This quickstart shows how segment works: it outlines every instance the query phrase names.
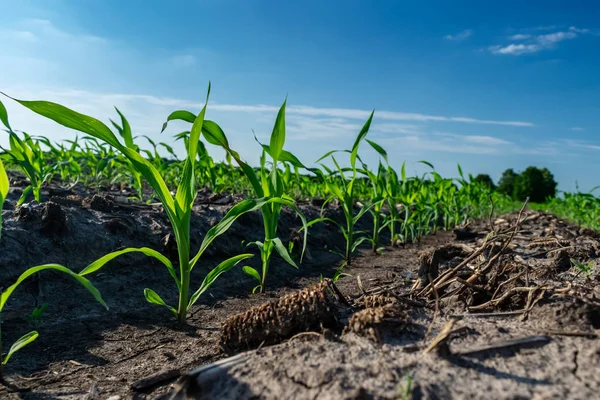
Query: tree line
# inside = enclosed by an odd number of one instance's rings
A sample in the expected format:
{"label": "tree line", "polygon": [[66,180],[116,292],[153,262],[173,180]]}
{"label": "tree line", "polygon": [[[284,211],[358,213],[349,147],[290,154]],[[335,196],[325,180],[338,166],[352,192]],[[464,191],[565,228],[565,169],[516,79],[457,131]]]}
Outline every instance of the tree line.
{"label": "tree line", "polygon": [[513,169],[508,169],[504,171],[497,186],[488,174],[479,174],[474,179],[489,186],[491,189],[503,194],[510,196],[513,200],[524,201],[528,196],[531,202],[541,203],[556,196],[556,190],[557,184],[551,172],[546,168],[539,168],[531,166],[520,173],[516,173]]}

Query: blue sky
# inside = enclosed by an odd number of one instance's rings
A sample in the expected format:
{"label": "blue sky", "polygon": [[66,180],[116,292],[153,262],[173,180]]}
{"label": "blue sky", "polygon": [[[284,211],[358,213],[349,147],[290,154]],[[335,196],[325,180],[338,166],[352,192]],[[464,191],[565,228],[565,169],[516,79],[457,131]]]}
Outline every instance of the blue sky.
{"label": "blue sky", "polygon": [[[600,114],[600,5],[593,1],[510,1],[496,2],[470,1],[304,1],[300,2],[227,0],[185,1],[18,1],[0,0],[0,89],[15,97],[56,101],[106,121],[114,117],[113,104],[128,116],[136,133],[158,138],[161,124],[172,110],[183,108],[198,112],[209,80],[213,83],[208,116],[221,124],[233,144],[249,162],[256,162],[260,153],[251,131],[267,141],[279,105],[288,94],[288,148],[309,165],[329,149],[348,148],[372,109],[377,110],[369,137],[386,147],[394,166],[406,161],[410,172],[424,172],[417,160],[430,160],[443,175],[457,176],[457,161],[467,173],[489,173],[496,181],[505,168],[521,170],[530,165],[549,167],[563,190],[590,189],[600,183]],[[60,140],[74,135],[3,99],[15,128]],[[364,155],[370,164],[376,163],[377,155],[365,146]],[[161,138],[169,143],[172,139],[166,132]]]}

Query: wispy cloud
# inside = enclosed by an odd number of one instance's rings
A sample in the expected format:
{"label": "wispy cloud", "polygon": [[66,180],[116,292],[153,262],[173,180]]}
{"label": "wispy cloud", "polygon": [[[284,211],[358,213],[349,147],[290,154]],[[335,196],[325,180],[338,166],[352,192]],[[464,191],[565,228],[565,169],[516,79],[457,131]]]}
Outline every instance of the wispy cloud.
{"label": "wispy cloud", "polygon": [[600,145],[591,143],[586,141],[581,141],[569,139],[562,139],[563,145],[565,144],[570,147],[593,150],[597,151],[600,150]]}
{"label": "wispy cloud", "polygon": [[571,127],[570,130],[575,131],[583,131],[586,129],[582,127]]}
{"label": "wispy cloud", "polygon": [[516,34],[508,37],[510,38],[508,39],[516,41],[521,40],[526,40],[531,38],[533,36],[530,34]]}
{"label": "wispy cloud", "polygon": [[570,28],[569,26],[569,31],[570,31],[583,34],[590,33],[590,30],[588,29],[581,29],[574,27],[576,26],[571,26]]}
{"label": "wispy cloud", "polygon": [[[536,126],[531,122],[524,121],[496,120],[487,120],[465,117],[459,117],[432,115],[417,113],[411,113],[391,111],[376,111],[377,119],[404,121],[439,122],[453,122],[473,124],[485,124],[524,127],[529,127]],[[286,109],[289,114],[294,114],[311,116],[334,117],[364,120],[370,115],[371,111],[367,110],[339,108],[320,108],[308,106],[291,106]],[[223,111],[256,112],[276,112],[279,107],[266,105],[246,105],[224,104],[214,104],[211,108]]]}
{"label": "wispy cloud", "polygon": [[[555,48],[558,43],[568,40],[574,39],[581,35],[590,33],[590,29],[582,29],[572,26],[567,30],[541,34],[520,33],[507,37],[512,43],[488,46],[488,51],[493,54],[502,55],[515,55],[515,56],[534,53]],[[539,27],[534,30],[548,30],[553,29],[556,27]]]}
{"label": "wispy cloud", "polygon": [[453,41],[462,41],[472,36],[473,32],[471,29],[466,29],[454,35],[450,34],[444,36],[445,39]]}

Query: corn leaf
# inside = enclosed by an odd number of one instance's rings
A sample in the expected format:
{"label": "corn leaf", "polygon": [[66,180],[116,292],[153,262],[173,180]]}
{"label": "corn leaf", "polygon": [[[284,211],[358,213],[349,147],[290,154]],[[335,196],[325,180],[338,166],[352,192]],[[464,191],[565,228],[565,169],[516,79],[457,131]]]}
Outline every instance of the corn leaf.
{"label": "corn leaf", "polygon": [[58,104],[46,101],[30,101],[20,100],[7,96],[34,112],[52,120],[66,127],[86,133],[98,138],[117,148],[120,147],[120,143],[114,134],[105,124],[98,120],[89,116],[76,112],[68,108]]}
{"label": "corn leaf", "polygon": [[3,165],[2,161],[0,159],[0,232],[1,234],[2,220],[2,207],[6,198],[8,194],[9,188],[9,182],[7,174]]}
{"label": "corn leaf", "polygon": [[383,157],[387,164],[388,160],[388,156],[386,151],[381,146],[374,142],[368,139],[365,139],[371,146],[374,149]]}
{"label": "corn leaf", "polygon": [[279,158],[284,146],[286,133],[285,120],[285,112],[287,99],[286,99],[280,109],[278,113],[274,127],[271,135],[270,142],[271,157],[272,157],[275,163],[279,160]]}
{"label": "corn leaf", "polygon": [[208,274],[203,281],[199,289],[191,296],[187,309],[189,309],[199,298],[205,291],[209,289],[219,276],[223,273],[228,271],[240,262],[245,259],[253,257],[253,254],[242,254],[224,261],[208,273]]}
{"label": "corn leaf", "polygon": [[142,247],[144,248],[128,248],[110,253],[102,257],[90,264],[78,274],[82,276],[88,275],[97,271],[109,262],[118,257],[125,254],[137,252],[156,259],[166,266],[169,272],[175,281],[180,290],[180,283],[175,270],[170,260],[168,259],[160,253],[150,248]]}
{"label": "corn leaf", "polygon": [[421,163],[430,167],[431,169],[435,170],[435,169],[432,163],[429,162],[424,160],[420,160],[419,163]]}
{"label": "corn leaf", "polygon": [[137,152],[122,145],[112,131],[102,122],[92,117],[79,113],[61,105],[55,103],[44,101],[28,101],[20,100],[7,96],[34,112],[52,120],[66,127],[83,132],[95,138],[102,140],[123,153],[134,165],[137,170],[145,177],[153,188],[163,204],[167,213],[172,221],[176,221],[176,212],[173,199],[163,179],[154,166],[153,166]]}
{"label": "corn leaf", "polygon": [[196,115],[188,111],[183,110],[179,110],[174,112],[173,112],[167,117],[167,121],[163,124],[161,131],[161,134],[167,128],[169,120],[170,121],[177,120],[181,120],[186,122],[193,123],[198,115]]}
{"label": "corn leaf", "polygon": [[0,100],[0,120],[6,128],[10,131],[12,131],[8,119],[8,114],[6,109],[2,102]]}
{"label": "corn leaf", "polygon": [[260,275],[257,270],[249,266],[244,266],[242,269],[243,272],[257,280],[260,284],[262,282]]}
{"label": "corn leaf", "polygon": [[356,160],[358,155],[358,151],[359,145],[362,140],[368,133],[373,118],[374,112],[373,111],[366,122],[363,126],[356,139],[351,151],[350,161],[352,168],[355,168]]}
{"label": "corn leaf", "polygon": [[13,354],[20,350],[37,339],[39,335],[37,331],[32,331],[18,339],[10,348],[6,356],[2,362],[3,365],[6,365]]}
{"label": "corn leaf", "polygon": [[148,288],[144,289],[144,295],[147,301],[150,303],[163,306],[167,308],[177,317],[177,312],[175,308],[166,304],[160,296],[154,291],[151,289]]}
{"label": "corn leaf", "polygon": [[[278,254],[289,264],[295,268],[298,269],[298,267],[294,261],[292,259],[288,251],[283,244],[280,238],[275,238],[271,240],[273,241],[274,247]],[[307,231],[306,229],[305,232]]]}
{"label": "corn leaf", "polygon": [[219,236],[227,231],[237,218],[246,213],[260,209],[264,205],[270,202],[282,201],[289,205],[289,202],[282,199],[272,198],[263,198],[259,199],[248,199],[243,201],[232,207],[222,219],[207,232],[205,236],[198,252],[190,263],[190,268],[193,268],[207,247]]}
{"label": "corn leaf", "polygon": [[99,291],[92,285],[90,281],[67,268],[61,265],[55,264],[46,264],[30,268],[21,274],[15,283],[4,290],[0,296],[0,312],[2,311],[8,299],[16,288],[25,280],[32,275],[33,275],[44,270],[54,270],[65,273],[73,278],[88,290],[98,302],[108,309],[107,305],[102,298]]}
{"label": "corn leaf", "polygon": [[121,119],[122,126],[121,131],[121,133],[124,139],[125,143],[126,146],[131,149],[136,149],[136,147],[134,143],[132,135],[132,131],[129,123],[125,117],[116,106],[115,109],[119,115]]}

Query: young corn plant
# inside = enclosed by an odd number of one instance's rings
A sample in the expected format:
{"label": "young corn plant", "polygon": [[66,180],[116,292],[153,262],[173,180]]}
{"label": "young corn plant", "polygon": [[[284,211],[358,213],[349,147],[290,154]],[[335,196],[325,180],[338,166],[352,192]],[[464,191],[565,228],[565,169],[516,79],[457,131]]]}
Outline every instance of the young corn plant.
{"label": "young corn plant", "polygon": [[[371,188],[370,198],[376,198],[382,200],[373,204],[373,206],[369,211],[373,218],[373,226],[371,238],[369,240],[372,245],[372,249],[373,253],[379,253],[382,249],[379,245],[381,232],[389,225],[392,220],[388,218],[386,219],[382,212],[385,201],[388,197],[387,190],[387,172],[382,163],[380,161],[377,169],[377,173],[370,171],[367,166],[359,159],[362,165],[362,169],[358,170],[368,178]],[[380,146],[376,143],[368,139],[365,139],[378,154],[388,163],[387,152]]]}
{"label": "young corn plant", "polygon": [[179,275],[169,259],[158,252],[149,248],[129,248],[108,254],[91,264],[79,274],[83,276],[96,272],[111,260],[128,253],[140,253],[154,258],[165,265],[174,280],[178,290],[179,299],[177,308],[169,305],[152,289],[146,288],[144,294],[148,302],[166,307],[175,315],[180,324],[185,324],[189,309],[222,273],[226,272],[243,260],[250,258],[253,254],[241,254],[225,260],[207,274],[199,288],[195,292],[190,293],[191,272],[208,246],[220,235],[226,232],[238,217],[244,214],[261,208],[268,204],[280,204],[293,205],[291,201],[276,197],[244,200],[232,208],[219,223],[213,226],[206,234],[197,253],[192,257],[190,239],[190,223],[193,203],[198,193],[194,174],[198,145],[203,130],[204,118],[210,92],[210,84],[206,104],[194,119],[190,134],[186,157],[176,194],[172,196],[166,184],[155,166],[134,149],[121,143],[115,134],[102,122],[94,118],[77,112],[58,104],[45,101],[29,101],[13,99],[30,110],[62,125],[89,135],[107,144],[127,158],[136,169],[147,181],[161,202],[170,221],[177,245],[179,264]]}
{"label": "young corn plant", "polygon": [[[352,259],[352,254],[359,245],[370,238],[364,236],[356,236],[355,226],[362,216],[366,213],[376,204],[380,203],[383,198],[375,197],[366,202],[360,208],[356,215],[354,213],[354,208],[356,201],[356,194],[355,192],[358,180],[356,162],[358,158],[358,151],[360,143],[367,135],[371,124],[374,113],[373,112],[364,125],[358,135],[351,150],[345,150],[343,151],[350,154],[350,169],[342,169],[333,154],[339,151],[334,150],[327,153],[316,162],[318,162],[326,158],[331,157],[332,161],[337,168],[337,172],[330,171],[326,166],[322,166],[330,172],[325,179],[326,185],[332,194],[326,201],[324,206],[333,200],[337,200],[340,204],[342,208],[345,221],[345,226],[328,217],[318,218],[309,222],[309,226],[315,223],[326,221],[335,224],[340,230],[345,238],[346,244],[344,259],[344,265],[351,265]],[[347,180],[345,174],[348,170],[352,175]]]}
{"label": "young corn plant", "polygon": [[[266,202],[261,208],[265,235],[264,240],[251,243],[257,246],[260,252],[262,264],[261,272],[249,266],[244,267],[243,271],[256,280],[257,284],[252,291],[264,292],[267,276],[273,251],[277,252],[286,262],[295,268],[299,268],[277,235],[279,217],[283,204],[294,210],[301,219],[304,227],[308,228],[305,217],[295,204],[294,199],[288,195],[288,188],[285,184],[278,168],[278,163],[288,163],[295,167],[306,168],[293,154],[283,149],[286,135],[285,122],[286,101],[285,100],[278,113],[270,139],[269,145],[261,144],[263,151],[261,159],[261,166],[256,170],[243,161],[238,153],[230,147],[227,137],[218,124],[209,120],[205,121],[202,127],[203,134],[208,143],[222,147],[226,152],[239,166],[250,182],[256,197],[270,199],[282,199],[278,201]],[[193,114],[187,111],[175,111],[167,119],[163,127],[163,132],[169,121],[178,120],[193,122]],[[304,238],[300,261],[301,262],[306,247],[307,229],[304,229]],[[266,160],[267,154],[271,159],[270,170]],[[191,137],[188,143],[192,143]]]}
{"label": "young corn plant", "polygon": [[[39,334],[36,330],[32,331],[24,335],[12,344],[7,353],[3,356],[2,337],[2,312],[8,300],[16,288],[28,278],[45,270],[51,270],[63,273],[71,277],[89,291],[97,301],[107,309],[109,309],[101,296],[99,291],[93,286],[89,280],[65,267],[57,264],[47,264],[30,268],[20,275],[16,282],[4,290],[0,289],[0,382],[4,382],[3,368],[9,361],[14,354],[37,339]],[[1,187],[2,183],[0,183],[0,192],[2,191]]]}
{"label": "young corn plant", "polygon": [[5,149],[0,146],[1,149],[11,158],[13,163],[21,167],[21,168],[29,180],[30,184],[23,192],[16,205],[22,205],[32,192],[36,201],[41,202],[41,190],[44,183],[51,179],[56,169],[56,164],[48,164],[46,157],[39,143],[35,141],[32,137],[23,132],[23,140],[8,125],[7,130],[9,137],[10,149]]}

